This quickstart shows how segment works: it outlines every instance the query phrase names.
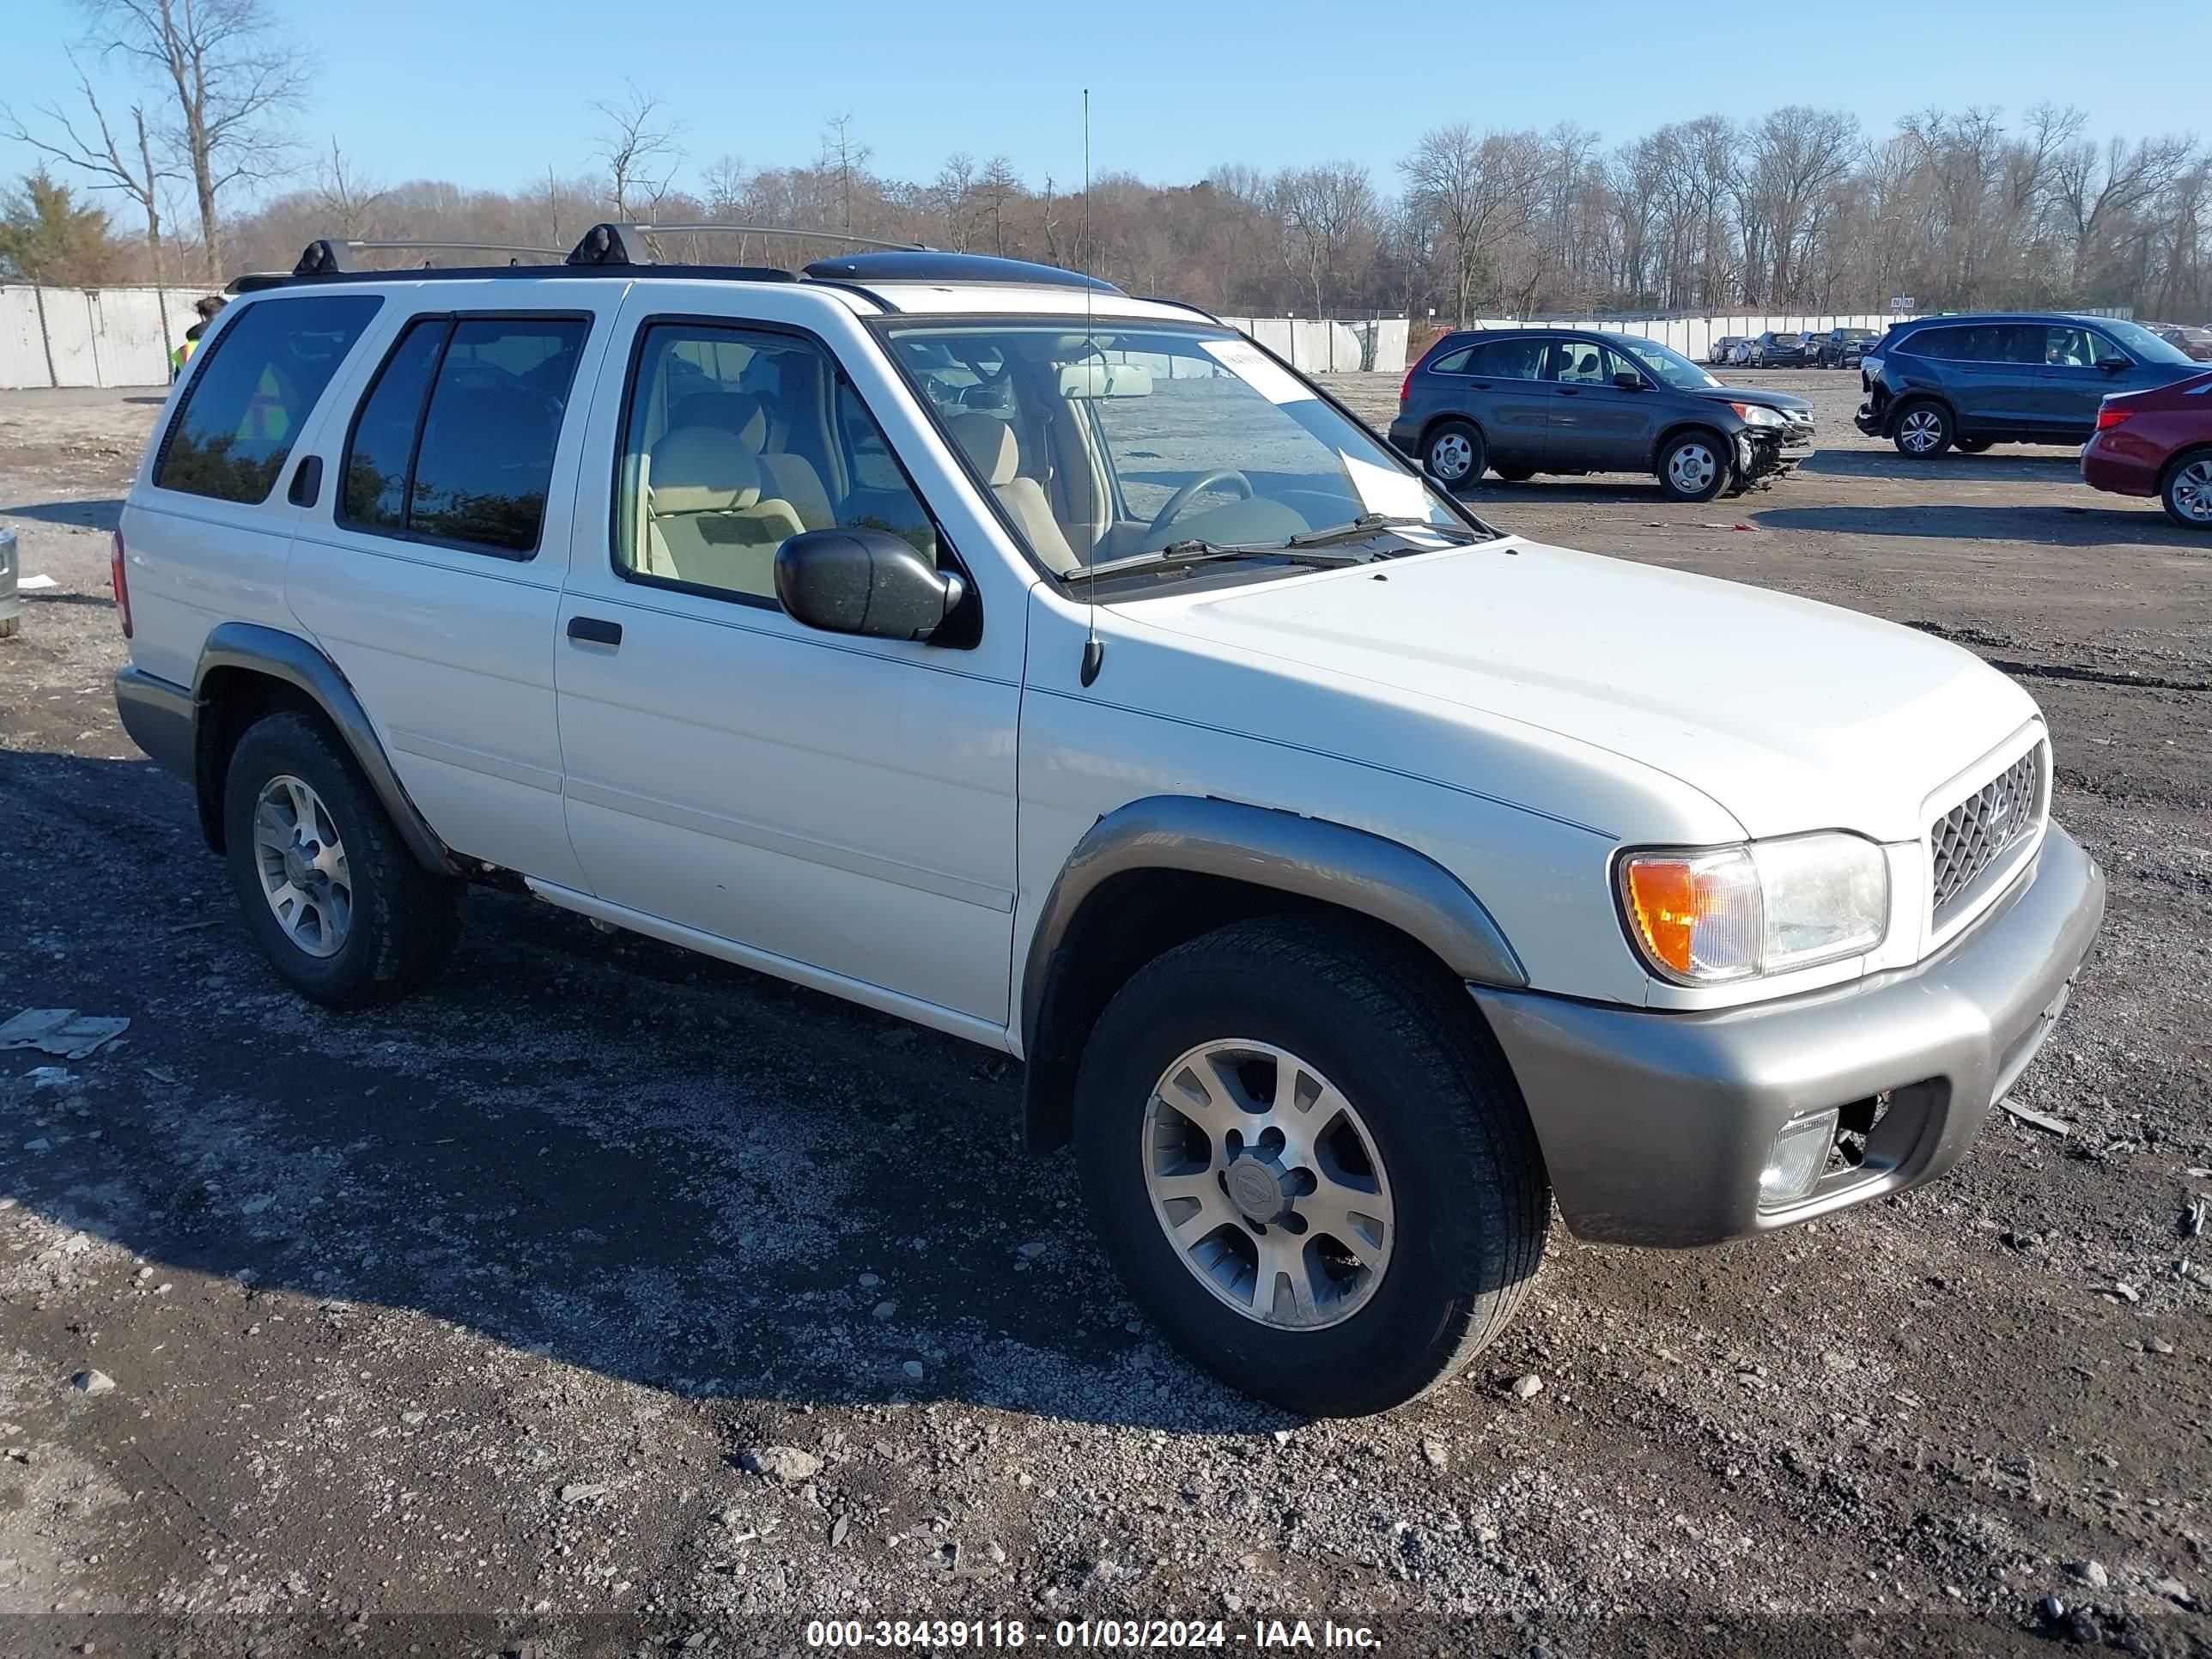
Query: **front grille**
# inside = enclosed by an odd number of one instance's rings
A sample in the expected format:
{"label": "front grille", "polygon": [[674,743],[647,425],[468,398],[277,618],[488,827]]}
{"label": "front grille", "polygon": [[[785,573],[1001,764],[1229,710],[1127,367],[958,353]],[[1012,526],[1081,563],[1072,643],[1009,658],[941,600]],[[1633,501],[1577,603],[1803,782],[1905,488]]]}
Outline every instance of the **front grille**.
{"label": "front grille", "polygon": [[1952,910],[1968,896],[1978,878],[2010,848],[2033,834],[2042,817],[2046,784],[2046,750],[2040,742],[1993,779],[1933,823],[1930,832],[1933,917],[1939,927]]}

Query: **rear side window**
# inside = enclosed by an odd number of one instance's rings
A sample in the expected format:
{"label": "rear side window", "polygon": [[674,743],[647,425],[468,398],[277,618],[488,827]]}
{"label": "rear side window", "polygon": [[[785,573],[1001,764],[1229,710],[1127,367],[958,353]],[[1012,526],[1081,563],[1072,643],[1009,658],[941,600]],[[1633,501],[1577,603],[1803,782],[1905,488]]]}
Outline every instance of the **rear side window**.
{"label": "rear side window", "polygon": [[1891,348],[1894,351],[1923,357],[1938,359],[1954,357],[1958,355],[1957,349],[1965,331],[1954,328],[1940,327],[1918,330],[1905,336]]}
{"label": "rear side window", "polygon": [[219,333],[190,384],[157,458],[153,483],[161,488],[239,503],[262,502],[272,491],[299,432],[338,368],[383,302],[380,296],[356,295],[264,300],[247,305]]}
{"label": "rear side window", "polygon": [[1486,343],[1476,349],[1469,367],[1469,373],[1493,379],[1534,380],[1541,376],[1545,343],[1542,340],[1524,337]]}
{"label": "rear side window", "polygon": [[1426,366],[1431,373],[1461,374],[1467,372],[1468,363],[1474,352],[1474,347],[1462,347],[1442,355]]}
{"label": "rear side window", "polygon": [[442,317],[416,319],[395,343],[362,405],[346,452],[341,518],[359,529],[520,558],[530,557],[539,544],[555,454],[570,390],[589,324],[582,318]]}

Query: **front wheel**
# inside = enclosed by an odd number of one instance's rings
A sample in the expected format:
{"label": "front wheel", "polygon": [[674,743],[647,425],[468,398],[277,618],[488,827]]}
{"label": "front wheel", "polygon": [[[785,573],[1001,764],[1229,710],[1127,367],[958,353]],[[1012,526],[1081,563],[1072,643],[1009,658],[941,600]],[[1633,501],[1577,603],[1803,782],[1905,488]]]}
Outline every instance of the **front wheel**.
{"label": "front wheel", "polygon": [[1445,1380],[1497,1336],[1523,1298],[1540,1262],[1550,1207],[1541,1161],[1515,1083],[1478,1015],[1414,957],[1374,939],[1310,921],[1267,917],[1224,927],[1171,951],[1142,969],[1111,1001],[1087,1042],[1077,1089],[1075,1143],[1088,1210],[1133,1299],[1185,1355],[1236,1389],[1299,1413],[1346,1417],[1390,1409]]}
{"label": "front wheel", "polygon": [[1536,469],[1522,465],[1500,465],[1492,468],[1500,479],[1510,483],[1519,483],[1527,482],[1535,475]]}
{"label": "front wheel", "polygon": [[250,928],[278,976],[309,1000],[333,1007],[361,1006],[391,1000],[428,983],[442,968],[458,939],[462,881],[426,870],[416,860],[354,763],[319,722],[290,712],[265,718],[248,729],[233,752],[225,780],[223,814],[228,866]]}
{"label": "front wheel", "polygon": [[1993,441],[1987,439],[1958,437],[1954,439],[1954,447],[1960,453],[1966,454],[1980,454],[1991,448]]}
{"label": "front wheel", "polygon": [[1656,473],[1662,490],[1672,501],[1701,502],[1713,499],[1726,486],[1731,470],[1727,442],[1715,433],[1695,429],[1671,439],[1659,458]]}
{"label": "front wheel", "polygon": [[1907,405],[1899,414],[1893,432],[1893,444],[1900,453],[1913,459],[1931,459],[1940,456],[1952,447],[1955,433],[1948,412],[1940,404],[1923,401]]}
{"label": "front wheel", "polygon": [[1472,484],[1480,480],[1486,465],[1486,446],[1482,433],[1468,422],[1449,420],[1431,432],[1424,449],[1424,465],[1431,476],[1449,488]]}
{"label": "front wheel", "polygon": [[2212,449],[2185,454],[2168,473],[2160,493],[2162,504],[2170,518],[2185,528],[2201,532],[2212,532]]}

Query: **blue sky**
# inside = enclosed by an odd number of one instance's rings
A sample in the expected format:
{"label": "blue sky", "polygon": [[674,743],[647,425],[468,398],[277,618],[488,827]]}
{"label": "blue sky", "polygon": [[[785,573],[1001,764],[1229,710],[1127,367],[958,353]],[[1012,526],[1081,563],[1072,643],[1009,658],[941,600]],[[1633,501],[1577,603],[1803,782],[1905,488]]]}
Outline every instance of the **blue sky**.
{"label": "blue sky", "polygon": [[[1462,120],[1479,129],[1581,123],[1611,143],[1707,112],[1747,118],[1793,100],[1851,110],[1876,131],[1914,107],[1996,105],[2014,115],[2044,100],[2081,106],[2097,133],[2212,132],[2212,82],[2183,64],[2182,43],[2204,44],[2206,3],[2135,0],[2117,31],[2094,23],[2078,3],[1814,3],[1780,8],[1654,9],[1646,3],[1462,7],[1455,24],[1450,9],[1327,5],[1307,0],[1196,7],[1137,0],[1106,8],[1036,3],[768,5],[669,0],[611,6],[572,0],[369,0],[355,6],[268,0],[323,62],[301,137],[326,145],[332,132],[368,175],[385,184],[426,175],[498,188],[593,167],[594,101],[621,94],[624,74],[664,100],[684,125],[688,177],[724,153],[763,166],[811,160],[827,117],[848,112],[879,173],[927,179],[950,151],[1007,155],[1027,180],[1081,177],[1080,88],[1092,88],[1094,167],[1181,183],[1224,161],[1273,167],[1350,157],[1392,185],[1394,164],[1425,127]],[[4,98],[24,117],[48,98],[75,99],[64,47],[82,34],[81,11],[69,0],[11,0]],[[13,179],[36,160],[24,147],[0,141],[0,178]],[[100,82],[120,88],[120,76],[88,58]]]}

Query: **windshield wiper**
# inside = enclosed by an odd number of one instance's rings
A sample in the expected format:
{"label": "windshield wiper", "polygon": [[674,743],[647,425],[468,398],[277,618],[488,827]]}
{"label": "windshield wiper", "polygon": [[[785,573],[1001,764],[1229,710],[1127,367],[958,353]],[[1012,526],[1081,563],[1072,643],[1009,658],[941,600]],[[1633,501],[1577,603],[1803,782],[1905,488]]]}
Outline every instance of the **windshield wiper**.
{"label": "windshield wiper", "polygon": [[1418,528],[1464,544],[1482,539],[1463,526],[1437,525],[1426,518],[1368,513],[1344,523],[1291,536],[1283,545],[1291,549],[1310,548],[1370,539],[1382,532],[1407,528]]}
{"label": "windshield wiper", "polygon": [[1367,562],[1364,555],[1323,551],[1298,543],[1216,544],[1198,539],[1186,539],[1155,550],[1079,567],[1063,574],[1064,580],[1087,580],[1235,558],[1274,558],[1294,563],[1324,568],[1353,565]]}

